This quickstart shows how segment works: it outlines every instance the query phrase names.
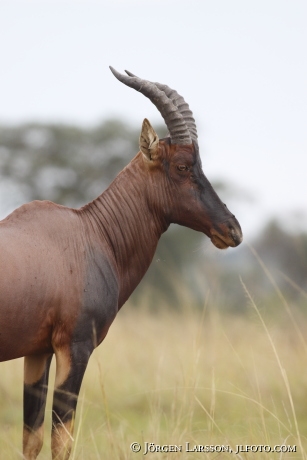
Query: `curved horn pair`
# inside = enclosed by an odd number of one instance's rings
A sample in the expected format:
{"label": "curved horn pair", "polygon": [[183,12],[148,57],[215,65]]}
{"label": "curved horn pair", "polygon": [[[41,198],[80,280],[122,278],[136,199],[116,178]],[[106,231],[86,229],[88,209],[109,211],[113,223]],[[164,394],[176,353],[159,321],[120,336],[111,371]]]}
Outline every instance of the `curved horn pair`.
{"label": "curved horn pair", "polygon": [[171,141],[174,144],[179,144],[184,145],[191,144],[193,141],[197,143],[197,133],[195,121],[191,110],[190,110],[188,105],[180,95],[174,90],[165,85],[144,80],[127,71],[126,72],[128,76],[121,74],[110,66],[110,69],[116,78],[123,83],[140,92],[150,99],[160,112],[165,122],[170,133]]}

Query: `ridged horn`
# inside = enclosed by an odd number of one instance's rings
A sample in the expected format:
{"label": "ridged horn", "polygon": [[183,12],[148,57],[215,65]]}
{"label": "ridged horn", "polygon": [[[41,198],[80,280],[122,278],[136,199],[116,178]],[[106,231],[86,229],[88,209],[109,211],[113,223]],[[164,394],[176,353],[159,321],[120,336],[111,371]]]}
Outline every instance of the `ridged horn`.
{"label": "ridged horn", "polygon": [[[191,138],[198,144],[198,138],[196,124],[193,114],[189,106],[185,101],[183,97],[177,93],[177,91],[164,84],[159,83],[157,82],[153,82],[157,87],[159,89],[165,93],[168,98],[172,100],[173,104],[178,108],[184,119],[189,130]],[[136,77],[130,71],[126,70],[124,71],[131,77]]]}
{"label": "ridged horn", "polygon": [[126,85],[140,92],[150,99],[153,104],[154,104],[161,114],[169,131],[172,143],[175,144],[187,145],[192,143],[192,139],[186,122],[177,105],[167,96],[165,92],[158,88],[156,84],[133,75],[125,75],[120,73],[110,66],[110,69],[117,79]]}

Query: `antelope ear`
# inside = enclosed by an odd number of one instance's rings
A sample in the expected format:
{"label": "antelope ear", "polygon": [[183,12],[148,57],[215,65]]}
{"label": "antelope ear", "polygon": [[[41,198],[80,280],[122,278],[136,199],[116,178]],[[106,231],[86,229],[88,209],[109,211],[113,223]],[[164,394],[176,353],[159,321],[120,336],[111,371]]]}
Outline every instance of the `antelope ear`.
{"label": "antelope ear", "polygon": [[142,125],[142,129],[139,140],[139,145],[142,152],[146,159],[150,161],[154,159],[158,151],[159,138],[157,134],[151,125],[149,121],[145,118]]}

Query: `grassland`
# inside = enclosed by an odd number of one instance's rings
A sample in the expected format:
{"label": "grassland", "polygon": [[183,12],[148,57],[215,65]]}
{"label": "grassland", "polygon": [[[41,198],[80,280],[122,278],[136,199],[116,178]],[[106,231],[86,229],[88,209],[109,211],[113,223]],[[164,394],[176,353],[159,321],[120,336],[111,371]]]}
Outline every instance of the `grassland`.
{"label": "grassland", "polygon": [[[180,312],[159,309],[156,313],[126,305],[113,324],[105,341],[93,354],[82,386],[74,435],[75,446],[72,456],[73,460],[137,460],[142,458],[179,460],[196,459],[307,459],[307,347],[303,335],[307,328],[307,320],[300,311],[280,298],[273,308],[274,315],[261,299],[255,303],[247,291],[246,314],[239,316],[222,313],[214,307],[214,299],[208,299],[202,311],[196,311],[186,298]],[[21,458],[22,408],[22,360],[0,364],[0,458],[7,460]],[[194,445],[229,445],[235,452],[238,445],[296,445],[297,452],[279,453],[257,452],[225,453],[186,452],[186,441],[192,449]],[[51,392],[49,392],[46,415],[44,446],[39,459],[50,458],[50,444]],[[161,445],[182,446],[183,452],[156,452],[143,455],[145,442]],[[132,442],[141,443],[141,452],[133,453],[130,448]],[[55,378],[53,366],[51,381]]]}

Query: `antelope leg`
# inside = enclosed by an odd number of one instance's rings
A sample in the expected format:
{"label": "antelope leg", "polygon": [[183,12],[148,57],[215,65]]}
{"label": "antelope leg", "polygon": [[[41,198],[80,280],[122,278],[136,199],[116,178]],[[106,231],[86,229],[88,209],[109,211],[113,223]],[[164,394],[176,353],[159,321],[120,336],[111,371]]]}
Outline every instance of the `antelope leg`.
{"label": "antelope leg", "polygon": [[52,357],[52,354],[43,354],[41,355],[26,356],[24,360],[24,400],[23,404],[24,410],[23,450],[24,460],[35,460],[37,457],[43,445],[43,437],[44,417],[48,384],[49,370]]}

